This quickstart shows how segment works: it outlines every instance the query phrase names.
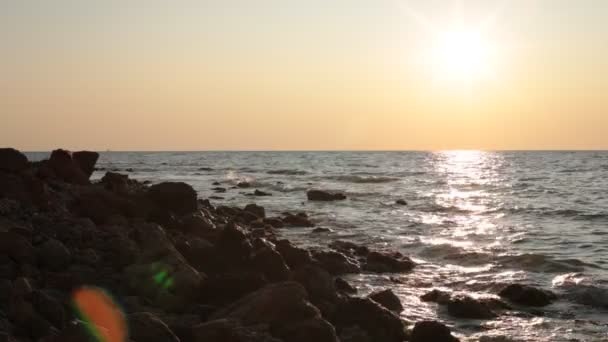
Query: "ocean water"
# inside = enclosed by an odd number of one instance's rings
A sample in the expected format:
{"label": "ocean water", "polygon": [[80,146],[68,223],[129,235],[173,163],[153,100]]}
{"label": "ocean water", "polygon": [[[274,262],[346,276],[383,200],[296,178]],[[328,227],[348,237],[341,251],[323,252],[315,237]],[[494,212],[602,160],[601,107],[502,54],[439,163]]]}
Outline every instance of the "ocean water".
{"label": "ocean water", "polygon": [[[400,296],[405,308],[402,317],[407,320],[438,319],[451,326],[460,337],[473,341],[608,341],[608,152],[500,152],[454,151],[450,152],[246,152],[102,153],[98,166],[105,170],[129,171],[131,178],[153,181],[183,181],[192,185],[202,197],[222,196],[211,203],[241,206],[253,202],[263,205],[271,215],[287,211],[307,211],[319,227],[331,228],[330,233],[312,233],[310,228],[280,229],[280,234],[299,244],[309,246],[325,246],[334,239],[344,239],[382,248],[390,247],[410,256],[420,264],[410,273],[398,275],[398,284],[387,276],[359,275],[348,277],[363,294],[389,286]],[[493,295],[504,285],[513,282],[524,283],[552,290],[560,296],[559,300],[537,312],[527,310],[486,321],[455,319],[435,303],[423,303],[417,298],[434,287],[479,296]],[[349,198],[345,201],[322,203],[306,201],[306,190],[313,188],[344,191]],[[250,181],[252,189],[229,189],[239,181]],[[214,180],[229,190],[218,195],[211,190]],[[251,197],[254,188],[273,194],[267,197]],[[397,199],[407,200],[408,206],[395,205]],[[99,178],[106,171],[100,170],[93,176]]]}

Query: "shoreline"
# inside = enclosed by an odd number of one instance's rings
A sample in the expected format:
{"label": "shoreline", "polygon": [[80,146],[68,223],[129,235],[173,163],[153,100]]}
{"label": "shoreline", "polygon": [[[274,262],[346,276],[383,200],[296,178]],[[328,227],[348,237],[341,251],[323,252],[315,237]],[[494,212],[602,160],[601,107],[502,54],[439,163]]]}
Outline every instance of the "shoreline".
{"label": "shoreline", "polygon": [[[99,155],[93,152],[54,151],[48,161],[32,162],[16,150],[2,150],[0,154],[1,200],[4,226],[0,254],[6,255],[5,265],[11,270],[3,283],[11,293],[3,310],[8,313],[6,336],[22,336],[45,341],[80,341],[86,330],[82,325],[69,323],[76,317],[69,307],[71,292],[83,286],[97,286],[112,294],[124,308],[132,339],[136,341],[258,341],[406,341],[457,341],[446,326],[437,321],[405,322],[399,317],[401,304],[390,288],[363,298],[340,276],[361,273],[401,274],[411,271],[416,265],[408,257],[390,250],[378,251],[343,241],[334,241],[324,250],[301,248],[280,237],[280,229],[286,226],[309,226],[313,224],[304,213],[291,213],[267,218],[264,208],[252,203],[243,208],[213,205],[207,200],[199,199],[191,186],[177,181],[148,185],[118,173],[108,172],[99,182],[89,181]],[[501,299],[477,299],[433,290],[421,299],[445,305],[453,317],[488,319],[514,308]],[[541,307],[551,302],[555,296],[548,291],[514,284],[499,291],[500,296],[518,305]],[[52,316],[34,299],[44,295],[55,309]],[[314,193],[312,200],[339,200],[343,198]],[[150,285],[160,269],[162,273],[165,286]],[[151,327],[159,333],[150,335]]]}

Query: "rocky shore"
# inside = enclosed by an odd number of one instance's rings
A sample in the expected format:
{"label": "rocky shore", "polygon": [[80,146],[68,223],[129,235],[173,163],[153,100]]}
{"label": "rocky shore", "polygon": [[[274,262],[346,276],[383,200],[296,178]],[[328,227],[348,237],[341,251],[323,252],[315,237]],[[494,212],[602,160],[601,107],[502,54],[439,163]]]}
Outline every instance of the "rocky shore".
{"label": "rocky shore", "polygon": [[[137,181],[124,174],[109,172],[97,183],[89,180],[99,156],[96,152],[54,150],[47,161],[31,162],[19,151],[0,148],[0,341],[41,341],[48,342],[99,341],[90,330],[95,323],[85,321],[74,308],[74,292],[85,287],[101,288],[117,302],[128,327],[130,341],[235,342],[306,342],[346,342],[457,341],[448,327],[437,321],[405,322],[398,316],[404,307],[390,288],[362,297],[341,275],[357,273],[406,273],[417,267],[410,258],[396,251],[376,250],[344,241],[334,241],[324,249],[304,249],[281,237],[280,230],[286,227],[310,227],[314,225],[305,213],[295,212],[268,218],[263,207],[252,203],[243,208],[213,205],[208,199],[199,199],[191,186],[185,183],[169,182],[151,185]],[[434,290],[420,299],[447,306],[450,315],[463,318],[488,319],[512,310],[512,305],[537,307],[548,305],[556,296],[547,291],[512,283],[491,298],[475,298]],[[309,200],[331,201],[344,199],[345,195],[315,190],[307,195]],[[96,331],[106,331],[110,327],[94,326]]]}

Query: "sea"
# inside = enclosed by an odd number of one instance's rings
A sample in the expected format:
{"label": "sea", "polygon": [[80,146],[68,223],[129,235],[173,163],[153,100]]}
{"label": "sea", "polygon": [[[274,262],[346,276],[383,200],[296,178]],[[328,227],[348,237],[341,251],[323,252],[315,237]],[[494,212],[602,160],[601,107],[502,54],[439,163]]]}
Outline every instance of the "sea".
{"label": "sea", "polygon": [[[326,248],[332,240],[347,240],[377,248],[397,250],[411,257],[418,265],[412,272],[399,275],[354,275],[345,277],[364,295],[376,290],[390,288],[399,296],[405,308],[401,318],[412,322],[427,319],[439,320],[449,325],[458,336],[467,341],[608,341],[608,151],[529,151],[355,152],[252,152],[102,152],[94,178],[99,179],[107,170],[128,173],[131,178],[150,182],[181,181],[191,184],[203,199],[211,197],[212,204],[240,206],[255,202],[265,207],[268,215],[278,215],[285,211],[306,211],[318,227],[329,228],[329,232],[313,233],[311,228],[283,228],[278,234],[302,246]],[[421,295],[435,288],[476,296],[494,296],[504,286],[511,283],[528,284],[555,292],[560,298],[549,306],[539,309],[519,308],[495,319],[481,320],[456,319],[450,316],[445,308],[419,299]],[[306,200],[306,191],[312,188],[344,192],[348,200],[332,202],[311,202]],[[225,193],[214,193],[213,181],[228,189]],[[242,181],[250,182],[253,187],[246,189],[232,187]],[[251,196],[255,188],[272,195],[263,197]],[[396,200],[405,200],[407,205],[396,204]]]}

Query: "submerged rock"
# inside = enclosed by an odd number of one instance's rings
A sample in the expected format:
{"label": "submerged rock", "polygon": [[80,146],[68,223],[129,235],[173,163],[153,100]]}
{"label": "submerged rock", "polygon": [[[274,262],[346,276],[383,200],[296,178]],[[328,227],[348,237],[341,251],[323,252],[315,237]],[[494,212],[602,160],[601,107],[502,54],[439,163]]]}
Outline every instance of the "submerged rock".
{"label": "submerged rock", "polygon": [[435,321],[421,321],[416,323],[411,333],[409,342],[458,342],[459,340],[451,334],[450,329],[442,323]]}
{"label": "submerged rock", "polygon": [[372,251],[367,255],[366,262],[363,266],[363,269],[370,272],[379,273],[391,273],[406,272],[410,271],[415,267],[415,263],[409,258],[397,252],[387,253]]}
{"label": "submerged rock", "polygon": [[402,199],[399,199],[395,201],[396,204],[406,206],[404,205],[408,205],[407,201],[406,201]]}
{"label": "submerged rock", "polygon": [[548,305],[558,297],[553,292],[536,288],[531,286],[518,284],[510,284],[501,290],[498,295],[501,297],[505,298],[514,303],[522,305],[539,307]]}
{"label": "submerged rock", "polygon": [[498,316],[485,302],[468,296],[457,296],[450,299],[447,305],[448,312],[453,316],[459,318],[484,319],[488,319],[493,318]]}
{"label": "submerged rock", "polygon": [[273,194],[269,193],[256,189],[253,194],[255,196],[273,196],[271,195]]}
{"label": "submerged rock", "polygon": [[326,191],[322,190],[316,190],[312,189],[314,190],[309,190],[307,193],[307,199],[310,201],[331,201],[344,200],[347,198],[346,197],[343,193]]}
{"label": "submerged rock", "polygon": [[404,309],[399,298],[395,294],[391,289],[386,289],[386,290],[375,292],[369,295],[369,298],[377,302],[386,308],[392,311],[397,313],[401,313]]}

